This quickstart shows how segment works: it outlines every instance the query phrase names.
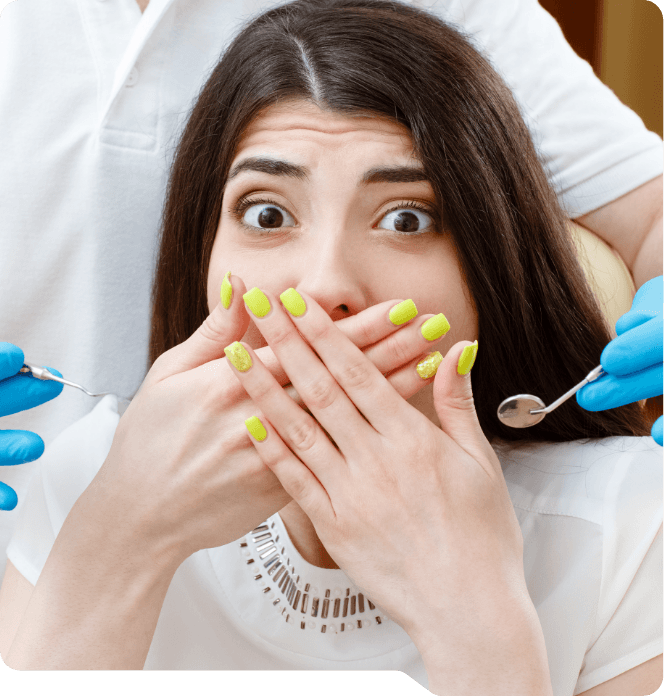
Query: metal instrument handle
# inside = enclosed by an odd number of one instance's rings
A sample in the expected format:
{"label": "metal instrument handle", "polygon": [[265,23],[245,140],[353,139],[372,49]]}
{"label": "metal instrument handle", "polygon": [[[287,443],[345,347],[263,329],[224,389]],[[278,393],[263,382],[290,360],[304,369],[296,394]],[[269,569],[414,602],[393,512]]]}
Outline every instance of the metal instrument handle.
{"label": "metal instrument handle", "polygon": [[601,364],[595,368],[579,383],[555,401],[543,409],[531,410],[528,413],[535,414],[543,413],[548,414],[572,396],[584,386],[606,374],[601,365]]}

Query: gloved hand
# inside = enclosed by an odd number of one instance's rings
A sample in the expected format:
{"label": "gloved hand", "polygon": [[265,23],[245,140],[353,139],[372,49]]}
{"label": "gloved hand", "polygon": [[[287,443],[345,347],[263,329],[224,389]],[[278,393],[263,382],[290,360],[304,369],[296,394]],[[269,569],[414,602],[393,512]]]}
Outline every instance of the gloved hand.
{"label": "gloved hand", "polygon": [[[56,397],[62,390],[64,385],[53,381],[44,381],[37,379],[30,374],[18,374],[24,362],[24,355],[21,349],[10,343],[0,342],[0,417],[12,414],[35,407]],[[43,454],[44,448],[43,439],[34,433],[20,430],[0,430],[0,466],[20,464],[36,460]],[[13,510],[18,502],[17,494],[11,487],[0,481],[0,510]],[[54,375],[62,376],[58,371],[48,368]]]}
{"label": "gloved hand", "polygon": [[[605,410],[663,394],[663,275],[648,281],[636,292],[631,309],[619,318],[615,325],[617,337],[606,346],[600,357],[600,363],[607,374],[586,385],[577,392],[576,397],[580,406],[589,411]],[[651,435],[659,445],[663,444],[663,419],[661,415],[652,427]]]}

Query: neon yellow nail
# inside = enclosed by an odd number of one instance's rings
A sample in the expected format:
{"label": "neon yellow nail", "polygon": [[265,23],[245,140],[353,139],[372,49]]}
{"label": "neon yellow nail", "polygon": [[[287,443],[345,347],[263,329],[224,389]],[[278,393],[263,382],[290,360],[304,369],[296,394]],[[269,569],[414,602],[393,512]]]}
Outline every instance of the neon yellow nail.
{"label": "neon yellow nail", "polygon": [[443,359],[443,358],[440,352],[436,351],[431,353],[417,364],[416,369],[418,373],[423,379],[427,379],[435,375]]}
{"label": "neon yellow nail", "polygon": [[424,338],[429,341],[433,341],[436,340],[447,333],[450,329],[450,325],[444,314],[440,313],[424,322],[421,328],[421,332]]}
{"label": "neon yellow nail", "polygon": [[291,315],[298,317],[304,314],[306,310],[306,304],[300,294],[293,288],[289,288],[280,295],[280,299],[283,304]]}
{"label": "neon yellow nail", "polygon": [[389,313],[389,320],[395,325],[401,325],[407,322],[413,318],[419,313],[412,299],[408,299],[398,304],[391,309]]}
{"label": "neon yellow nail", "polygon": [[252,367],[252,360],[250,355],[248,352],[240,342],[236,341],[223,349],[228,359],[238,371],[245,372]]}
{"label": "neon yellow nail", "polygon": [[472,345],[464,347],[464,348],[459,358],[458,363],[457,371],[459,375],[467,375],[473,366],[475,361],[478,349],[478,341],[476,340]]}
{"label": "neon yellow nail", "polygon": [[269,313],[271,306],[267,296],[257,287],[255,287],[243,295],[243,299],[252,313],[257,317],[263,317]]}
{"label": "neon yellow nail", "polygon": [[267,436],[267,431],[258,417],[252,416],[244,421],[248,431],[257,441],[262,442]]}
{"label": "neon yellow nail", "polygon": [[224,277],[222,282],[220,294],[221,300],[223,305],[225,309],[229,308],[232,300],[233,290],[232,285],[230,281],[231,272],[229,271]]}

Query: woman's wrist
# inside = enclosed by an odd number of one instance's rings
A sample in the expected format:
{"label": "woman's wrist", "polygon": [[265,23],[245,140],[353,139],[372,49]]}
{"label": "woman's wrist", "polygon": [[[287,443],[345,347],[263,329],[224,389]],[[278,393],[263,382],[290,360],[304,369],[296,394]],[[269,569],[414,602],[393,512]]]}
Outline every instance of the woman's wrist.
{"label": "woman's wrist", "polygon": [[141,669],[144,665],[165,596],[180,560],[162,549],[155,553],[121,520],[114,521],[103,514],[105,505],[85,493],[77,502],[66,519],[46,562],[6,659],[10,667],[23,670],[46,669]]}
{"label": "woman's wrist", "polygon": [[407,631],[421,654],[428,675],[429,689],[433,694],[463,696],[553,696],[544,635],[535,609],[529,597],[507,603],[501,600],[499,609],[489,615],[477,605],[476,611],[451,619],[449,613],[439,614],[431,612],[416,625],[412,623]]}

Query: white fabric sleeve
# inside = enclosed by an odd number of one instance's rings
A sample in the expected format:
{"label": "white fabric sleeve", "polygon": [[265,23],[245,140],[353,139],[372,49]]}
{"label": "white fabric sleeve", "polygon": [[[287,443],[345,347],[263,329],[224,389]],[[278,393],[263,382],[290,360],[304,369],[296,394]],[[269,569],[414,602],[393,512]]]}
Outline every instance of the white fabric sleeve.
{"label": "white fabric sleeve", "polygon": [[24,501],[10,542],[7,548],[7,557],[25,579],[26,578],[34,587],[55,541],[55,534],[49,517],[44,494],[41,470],[33,476],[25,493]]}
{"label": "white fabric sleeve", "polygon": [[[606,487],[603,509],[602,577],[594,631],[584,658],[574,694],[579,694],[661,654],[663,650],[662,631],[663,602],[662,565],[662,448],[654,444],[647,449],[621,452]],[[609,465],[601,460],[595,466]]]}
{"label": "white fabric sleeve", "polygon": [[490,61],[513,91],[551,182],[566,213],[573,218],[597,209],[661,174],[663,170],[663,143],[658,135],[647,130],[639,116],[622,103],[595,75],[590,65],[576,54],[565,39],[556,21],[534,0],[455,0],[447,13],[435,0],[413,0],[414,4],[421,5],[462,29]]}
{"label": "white fabric sleeve", "polygon": [[7,551],[7,557],[22,575],[34,586],[44,566],[58,534],[73,505],[93,479],[107,457],[119,419],[117,400],[112,396],[107,396],[89,413],[66,429],[48,446],[40,459],[41,466],[30,481]]}

